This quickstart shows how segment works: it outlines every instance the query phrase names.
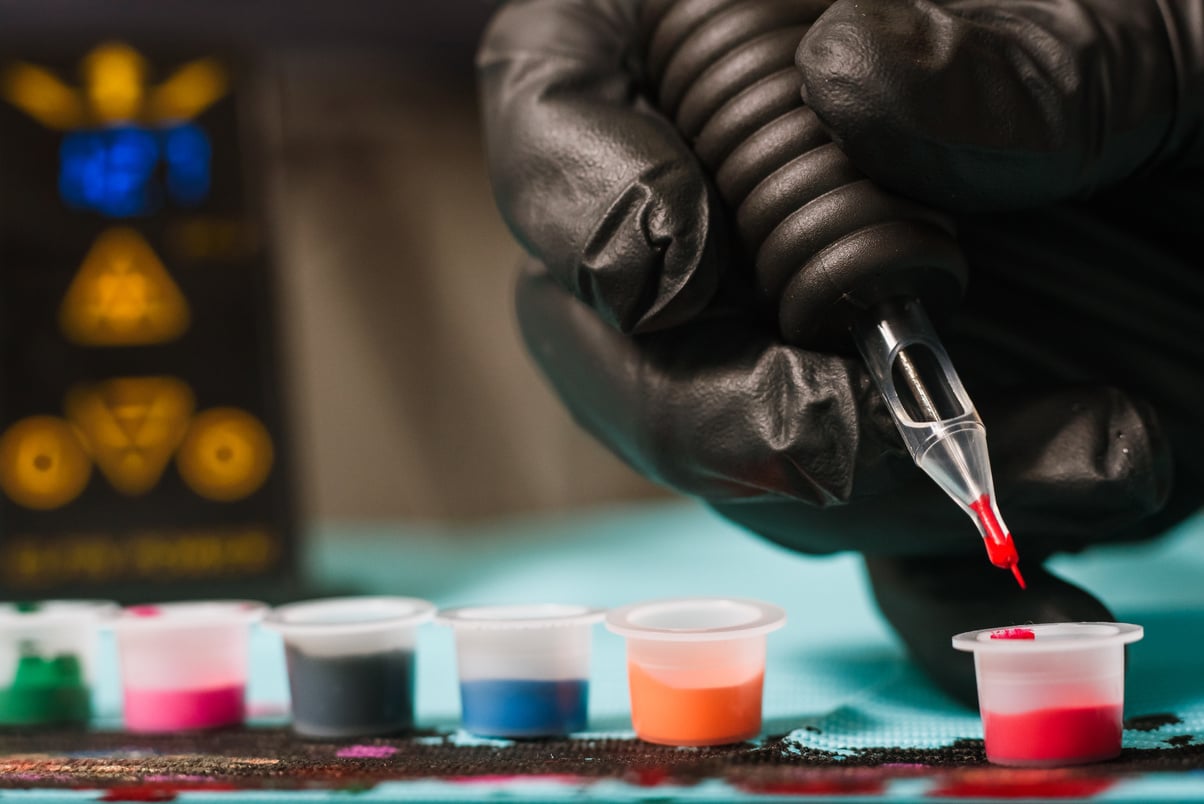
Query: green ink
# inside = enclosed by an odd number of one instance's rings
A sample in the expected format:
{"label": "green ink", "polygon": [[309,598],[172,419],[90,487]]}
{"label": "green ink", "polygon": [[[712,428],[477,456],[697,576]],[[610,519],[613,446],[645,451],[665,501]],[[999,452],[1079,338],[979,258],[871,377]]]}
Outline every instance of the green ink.
{"label": "green ink", "polygon": [[28,644],[22,645],[22,654],[18,660],[11,685],[0,690],[0,723],[11,725],[30,725],[76,723],[86,722],[90,715],[90,691],[84,682],[81,663],[75,655],[63,654],[48,658],[33,653]]}

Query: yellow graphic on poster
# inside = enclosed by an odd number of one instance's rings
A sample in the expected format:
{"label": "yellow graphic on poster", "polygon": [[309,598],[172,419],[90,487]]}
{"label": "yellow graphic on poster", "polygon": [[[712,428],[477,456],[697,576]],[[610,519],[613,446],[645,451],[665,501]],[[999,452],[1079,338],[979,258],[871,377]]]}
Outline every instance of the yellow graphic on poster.
{"label": "yellow graphic on poster", "polygon": [[82,88],[72,87],[48,69],[26,62],[14,62],[0,77],[0,92],[6,100],[46,127],[57,130],[67,130],[132,122],[159,123],[192,119],[224,96],[229,90],[229,77],[226,70],[214,58],[201,58],[182,65],[156,86],[149,83],[147,62],[135,49],[119,41],[98,45],[80,61]]}
{"label": "yellow graphic on poster", "polygon": [[93,386],[78,386],[69,392],[66,402],[67,416],[85,436],[100,471],[118,492],[131,496],[143,495],[155,486],[187,431],[194,406],[193,393],[183,381],[169,377],[114,378]]}
{"label": "yellow graphic on poster", "polygon": [[242,410],[228,407],[206,410],[195,417],[177,456],[177,468],[184,481],[198,495],[212,500],[226,502],[242,499],[257,490],[267,478],[273,462],[273,450],[270,436],[257,418]]}
{"label": "yellow graphic on poster", "polygon": [[155,344],[173,340],[185,332],[190,322],[190,313],[187,301],[151,247],[135,229],[115,226],[101,233],[91,248],[70,285],[60,308],[60,325],[65,337],[78,344],[88,346],[122,346]]}
{"label": "yellow graphic on poster", "polygon": [[87,485],[91,471],[91,462],[79,435],[67,421],[53,416],[31,416],[15,422],[0,437],[0,486],[10,499],[28,509],[47,510],[61,507],[77,497]]}

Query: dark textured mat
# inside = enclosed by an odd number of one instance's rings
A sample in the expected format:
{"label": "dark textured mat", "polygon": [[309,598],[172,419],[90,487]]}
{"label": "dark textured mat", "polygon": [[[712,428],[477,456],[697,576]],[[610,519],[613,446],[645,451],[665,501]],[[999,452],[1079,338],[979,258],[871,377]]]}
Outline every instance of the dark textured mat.
{"label": "dark textured mat", "polygon": [[454,737],[429,734],[406,738],[327,742],[301,740],[285,729],[249,728],[208,733],[146,736],[117,732],[0,732],[0,787],[107,788],[110,800],[168,800],[179,790],[284,789],[365,789],[388,780],[439,779],[457,781],[547,776],[575,785],[607,777],[642,786],[669,784],[691,785],[707,779],[721,779],[739,790],[770,793],[875,793],[891,779],[905,777],[938,778],[944,795],[1074,796],[1094,794],[1121,778],[1148,773],[1204,769],[1204,745],[1171,745],[1164,749],[1127,749],[1118,760],[1091,766],[1054,770],[1013,770],[987,765],[980,740],[965,740],[934,750],[876,748],[839,755],[807,749],[781,738],[725,747],[689,749],[663,747],[625,739],[573,739],[490,745],[458,745]]}

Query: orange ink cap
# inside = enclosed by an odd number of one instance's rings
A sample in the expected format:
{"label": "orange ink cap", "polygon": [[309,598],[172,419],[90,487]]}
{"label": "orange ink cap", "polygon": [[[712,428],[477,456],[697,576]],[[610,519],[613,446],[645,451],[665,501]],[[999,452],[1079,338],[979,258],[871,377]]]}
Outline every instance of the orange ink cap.
{"label": "orange ink cap", "polygon": [[785,612],[777,606],[752,600],[728,598],[684,598],[638,603],[610,611],[606,620],[607,629],[626,638],[633,727],[638,737],[652,743],[681,746],[721,745],[750,739],[760,733],[763,678],[765,669],[766,634],[785,625]]}

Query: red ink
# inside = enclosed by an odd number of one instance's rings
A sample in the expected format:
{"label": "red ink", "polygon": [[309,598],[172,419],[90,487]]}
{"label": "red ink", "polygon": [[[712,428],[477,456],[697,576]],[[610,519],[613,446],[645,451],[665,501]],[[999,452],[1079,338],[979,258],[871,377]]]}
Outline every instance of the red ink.
{"label": "red ink", "polygon": [[991,633],[990,638],[994,639],[1019,640],[1035,640],[1035,634],[1031,629],[1023,628],[1012,628],[1008,629],[1004,629]]}
{"label": "red ink", "polygon": [[124,716],[126,725],[131,731],[158,732],[219,727],[241,723],[245,717],[244,685],[239,684],[207,689],[124,689]]}
{"label": "red ink", "polygon": [[1039,771],[995,771],[980,778],[977,774],[968,778],[960,778],[950,781],[928,794],[931,797],[968,798],[995,800],[1000,799],[1080,799],[1092,797],[1112,787],[1116,780],[1108,777],[1066,778],[1057,776],[1058,771],[1043,770]]}
{"label": "red ink", "polygon": [[884,779],[841,778],[833,774],[826,778],[790,779],[759,781],[741,785],[741,790],[760,795],[844,796],[861,795],[874,796],[884,794],[886,787]]}
{"label": "red ink", "polygon": [[158,607],[150,605],[139,605],[126,608],[126,612],[132,616],[143,618],[160,616],[162,612]]}
{"label": "red ink", "polygon": [[211,791],[226,792],[243,789],[228,783],[205,781],[199,782],[165,783],[147,783],[136,785],[117,786],[106,789],[103,795],[97,800],[107,802],[169,802],[175,800],[180,791]]}
{"label": "red ink", "polygon": [[982,526],[985,536],[984,541],[990,561],[997,567],[1011,570],[1021,588],[1025,590],[1026,584],[1018,568],[1019,558],[1011,534],[1005,531],[996,516],[989,495],[984,495],[969,506],[976,514]]}
{"label": "red ink", "polygon": [[1108,704],[1046,709],[1006,714],[983,711],[985,746],[988,760],[1001,764],[1066,763],[1092,762],[1113,758],[1120,753],[1122,732],[1122,705]]}
{"label": "red ink", "polygon": [[666,767],[645,767],[632,769],[624,777],[631,783],[641,787],[655,787],[666,783],[670,778],[670,772]]}
{"label": "red ink", "polygon": [[169,788],[147,785],[149,786],[123,787],[109,788],[98,800],[106,802],[168,802],[176,799],[176,790]]}

